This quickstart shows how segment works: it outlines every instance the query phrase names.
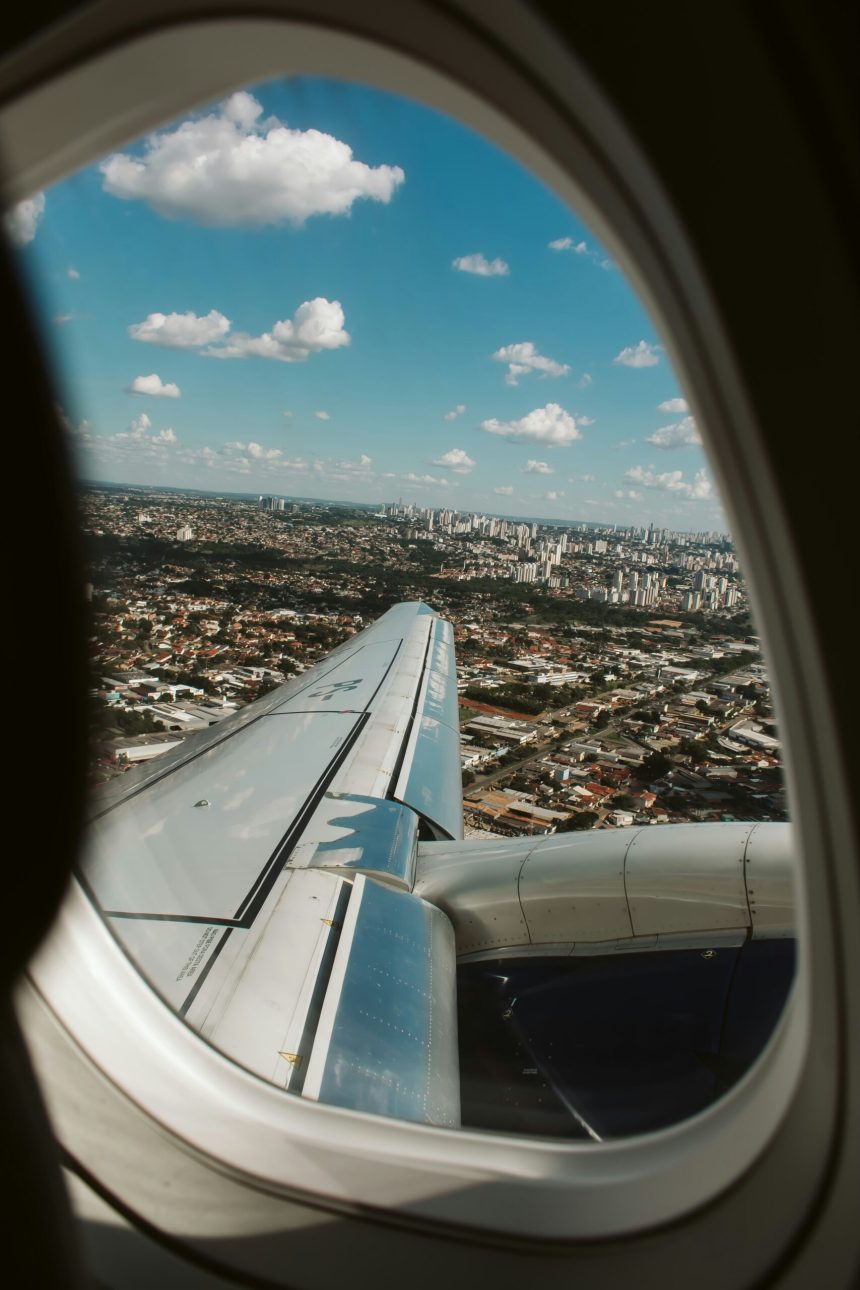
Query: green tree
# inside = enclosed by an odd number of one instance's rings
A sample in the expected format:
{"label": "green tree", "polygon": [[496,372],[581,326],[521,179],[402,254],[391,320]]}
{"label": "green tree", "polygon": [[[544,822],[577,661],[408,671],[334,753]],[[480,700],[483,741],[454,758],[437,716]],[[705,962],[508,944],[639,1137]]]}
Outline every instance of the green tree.
{"label": "green tree", "polygon": [[644,760],[636,775],[637,779],[641,782],[648,782],[662,777],[670,770],[673,764],[672,760],[664,754],[659,752],[654,752]]}
{"label": "green tree", "polygon": [[599,818],[597,812],[585,810],[570,816],[557,826],[556,833],[562,833],[572,831],[580,831],[592,828]]}

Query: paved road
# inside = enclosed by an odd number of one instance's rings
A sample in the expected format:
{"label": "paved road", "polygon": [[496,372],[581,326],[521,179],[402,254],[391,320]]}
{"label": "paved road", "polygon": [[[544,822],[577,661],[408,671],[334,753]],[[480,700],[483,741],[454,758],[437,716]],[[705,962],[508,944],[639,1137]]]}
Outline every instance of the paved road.
{"label": "paved road", "polygon": [[[520,769],[536,761],[540,761],[554,751],[554,741],[535,746],[531,746],[528,753],[520,759],[486,775],[476,776],[475,780],[468,787],[466,791],[490,785],[505,777],[515,773]],[[565,731],[567,737],[574,738],[577,733],[587,739],[592,733],[604,737],[612,735],[616,732],[617,722],[610,721],[606,726],[599,730],[585,731],[579,729],[575,732]],[[556,710],[556,712],[566,711],[565,708]],[[621,712],[619,719],[626,714]]]}

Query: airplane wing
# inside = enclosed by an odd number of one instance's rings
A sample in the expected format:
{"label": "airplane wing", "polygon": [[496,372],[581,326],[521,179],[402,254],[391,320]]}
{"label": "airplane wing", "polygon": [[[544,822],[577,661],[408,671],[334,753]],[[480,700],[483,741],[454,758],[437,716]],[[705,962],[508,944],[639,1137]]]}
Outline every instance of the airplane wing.
{"label": "airplane wing", "polygon": [[459,1122],[454,936],[445,914],[411,894],[419,837],[455,840],[463,837],[459,741],[452,627],[423,603],[401,604],[307,672],[145,768],[113,782],[95,803],[83,880],[117,937],[158,992],[199,1032],[250,1070],[306,1096],[405,1118],[451,1124]]}
{"label": "airplane wing", "polygon": [[[777,1016],[794,968],[789,826],[736,824],[602,830],[573,836],[463,841],[456,674],[452,627],[423,603],[400,604],[309,671],[147,767],[113,782],[95,802],[82,880],[121,944],[160,994],[200,1034],[258,1076],[307,1098],[409,1120],[452,1126],[461,1123],[461,1094],[467,1093],[469,1124],[505,1125],[504,1102],[516,1127],[598,1138],[649,1128],[707,1104],[753,1060]],[[626,1016],[624,1044],[606,1030],[605,1018]],[[754,1015],[743,1022],[743,1001],[750,990],[759,991]],[[654,1007],[671,1020],[656,1025]]]}

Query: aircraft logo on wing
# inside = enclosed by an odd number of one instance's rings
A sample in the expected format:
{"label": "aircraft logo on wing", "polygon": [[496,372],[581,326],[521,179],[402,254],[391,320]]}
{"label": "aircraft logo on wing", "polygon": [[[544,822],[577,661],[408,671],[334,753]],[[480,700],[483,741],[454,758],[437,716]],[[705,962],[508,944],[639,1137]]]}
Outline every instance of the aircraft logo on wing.
{"label": "aircraft logo on wing", "polygon": [[334,682],[320,689],[310,692],[310,697],[314,697],[319,698],[323,701],[328,701],[337,693],[343,691],[351,691],[357,688],[361,683],[364,678],[359,678],[353,680],[341,682]]}

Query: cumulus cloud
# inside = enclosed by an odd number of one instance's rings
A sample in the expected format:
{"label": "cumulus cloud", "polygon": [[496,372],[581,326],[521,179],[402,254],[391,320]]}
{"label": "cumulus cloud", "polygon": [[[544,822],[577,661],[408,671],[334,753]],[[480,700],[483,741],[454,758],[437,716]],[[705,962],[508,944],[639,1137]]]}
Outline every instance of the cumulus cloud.
{"label": "cumulus cloud", "polygon": [[481,423],[481,430],[520,442],[538,442],[556,446],[566,446],[582,437],[573,416],[556,403],[549,403],[543,407],[535,409],[519,420],[503,422],[493,418]]}
{"label": "cumulus cloud", "polygon": [[302,303],[290,319],[276,322],[270,330],[258,336],[242,332],[231,332],[231,321],[214,308],[205,316],[188,313],[150,313],[143,322],[132,324],[127,330],[132,339],[167,348],[197,350],[207,356],[223,359],[259,357],[290,363],[306,361],[310,354],[350,345],[351,337],[344,327],[344,314],[340,302],[319,297]]}
{"label": "cumulus cloud", "polygon": [[575,242],[573,238],[568,236],[550,242],[547,247],[556,252],[570,252],[577,255],[586,257],[604,269],[610,269],[614,266],[608,258],[601,258],[601,254],[583,240]]}
{"label": "cumulus cloud", "polygon": [[539,354],[533,342],[513,343],[501,348],[492,355],[493,360],[509,364],[505,380],[505,384],[517,386],[519,377],[534,371],[539,372],[544,378],[552,376],[557,377],[565,375],[570,371],[568,364],[561,364],[549,358]]}
{"label": "cumulus cloud", "polygon": [[277,448],[272,448],[268,449],[254,441],[250,441],[247,446],[247,452],[249,457],[256,460],[262,460],[271,461],[276,460],[282,456],[282,451]]}
{"label": "cumulus cloud", "polygon": [[523,473],[531,473],[545,475],[549,475],[554,473],[554,469],[547,463],[543,461],[531,459],[521,469]]}
{"label": "cumulus cloud", "polygon": [[67,324],[75,319],[76,315],[72,313],[64,313],[53,316],[53,322],[57,325],[62,326]]}
{"label": "cumulus cloud", "polygon": [[689,410],[687,402],[684,398],[676,397],[664,401],[657,405],[657,410],[668,413],[685,413]]}
{"label": "cumulus cloud", "polygon": [[186,349],[197,349],[221,340],[230,330],[230,321],[218,311],[213,309],[206,316],[198,316],[192,312],[163,314],[159,312],[150,313],[144,321],[130,325],[127,331],[131,339],[167,348]]}
{"label": "cumulus cloud", "polygon": [[291,319],[276,322],[271,330],[255,337],[243,332],[232,333],[223,342],[208,346],[203,352],[208,356],[223,359],[258,357],[289,363],[304,362],[311,354],[350,345],[351,337],[344,327],[344,314],[340,301],[330,301],[324,298],[315,298],[300,305]]}
{"label": "cumulus cloud", "polygon": [[322,421],[327,421],[331,420],[330,415],[327,411],[323,410],[318,410],[313,414],[316,418]]}
{"label": "cumulus cloud", "polygon": [[430,464],[448,469],[460,474],[469,474],[475,466],[475,461],[469,457],[465,451],[459,448],[452,448]]}
{"label": "cumulus cloud", "polygon": [[512,486],[500,486],[493,489],[494,494],[504,496],[511,496],[514,490]]}
{"label": "cumulus cloud", "polygon": [[71,419],[61,405],[57,404],[55,406],[57,415],[62,425],[67,432],[79,438],[84,441],[91,441],[93,437],[90,432],[92,428],[91,423],[87,420],[82,420],[76,424]]}
{"label": "cumulus cloud", "polygon": [[556,490],[549,490],[544,495],[543,500],[550,501],[556,501],[565,495],[561,492]]}
{"label": "cumulus cloud", "polygon": [[674,493],[689,500],[704,500],[712,495],[712,486],[704,469],[697,471],[691,481],[685,481],[680,470],[656,474],[652,467],[646,468],[637,465],[626,472],[625,478],[644,487]]}
{"label": "cumulus cloud", "polygon": [[661,361],[657,352],[658,347],[641,340],[637,345],[624,348],[613,360],[614,363],[635,368],[643,368],[656,365]]}
{"label": "cumulus cloud", "polygon": [[[252,441],[232,441],[216,446],[181,447],[176,453],[176,459],[188,466],[202,466],[232,475],[266,477],[275,482],[286,474],[308,476],[312,473],[311,464],[303,457],[286,458],[280,448],[270,448]],[[348,465],[357,465],[357,463],[324,463],[333,468],[331,476],[326,474],[325,478],[347,478],[346,474],[334,474],[334,468],[343,469]],[[323,463],[315,462],[312,467],[319,475],[324,473]]]}
{"label": "cumulus cloud", "polygon": [[673,449],[693,445],[700,445],[702,441],[694,420],[692,416],[685,416],[682,420],[665,426],[657,430],[651,435],[646,437],[646,442],[665,450]]}
{"label": "cumulus cloud", "polygon": [[219,459],[219,455],[216,450],[208,446],[198,448],[183,447],[177,453],[177,458],[184,464],[197,466],[202,465],[208,468],[214,468]]}
{"label": "cumulus cloud", "polygon": [[181,398],[181,391],[175,383],[166,383],[156,374],[136,376],[127,388],[128,393],[176,399]]}
{"label": "cumulus cloud", "polygon": [[593,380],[592,376],[588,373],[583,373],[577,382],[577,388],[584,389],[591,385]]}
{"label": "cumulus cloud", "polygon": [[85,437],[91,450],[102,455],[115,458],[120,454],[126,457],[131,456],[163,464],[167,461],[169,450],[177,447],[180,441],[172,427],[166,427],[156,432],[152,428],[151,418],[145,413],[141,413],[126,429],[109,436],[94,436],[87,433]]}
{"label": "cumulus cloud", "polygon": [[292,410],[283,410],[282,414],[284,418],[290,419],[294,416]]}
{"label": "cumulus cloud", "polygon": [[453,409],[446,413],[443,418],[446,421],[452,421],[464,413],[466,409],[466,405],[456,405]]}
{"label": "cumulus cloud", "polygon": [[388,203],[406,176],[399,166],[383,165],[371,167],[355,159],[349,145],[321,131],[291,129],[273,116],[261,121],[263,107],[249,92],[239,91],[222,103],[217,111],[149,137],[142,155],[113,154],[100,165],[105,191],[119,198],[143,200],[161,215],[212,226],[271,225],[287,222],[300,227],[311,215],[348,215],[355,201],[363,198]]}
{"label": "cumulus cloud", "polygon": [[313,469],[317,476],[327,481],[338,482],[348,482],[353,481],[368,482],[374,478],[371,456],[363,453],[357,460],[318,460],[314,462]]}
{"label": "cumulus cloud", "polygon": [[35,236],[38,224],[45,210],[45,196],[41,192],[18,203],[5,214],[4,219],[7,234],[14,245],[21,247],[31,242]]}
{"label": "cumulus cloud", "polygon": [[590,254],[589,248],[584,240],[574,243],[574,241],[570,236],[551,241],[548,245],[549,249],[559,252],[568,250],[576,254],[582,255],[586,255]]}
{"label": "cumulus cloud", "polygon": [[450,479],[445,478],[435,477],[429,474],[419,475],[413,472],[409,472],[400,477],[406,485],[420,486],[456,487]]}
{"label": "cumulus cloud", "polygon": [[71,280],[79,280],[81,276],[80,272],[73,266],[69,266],[67,270],[67,277]]}
{"label": "cumulus cloud", "polygon": [[452,267],[460,271],[480,276],[504,276],[509,274],[510,270],[508,264],[498,257],[489,262],[481,252],[456,258],[452,263]]}

